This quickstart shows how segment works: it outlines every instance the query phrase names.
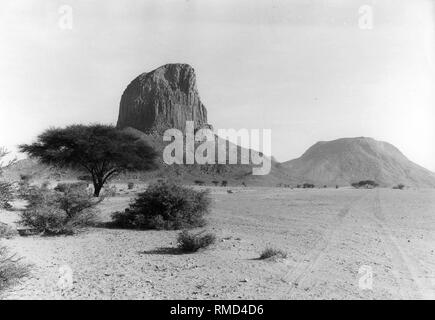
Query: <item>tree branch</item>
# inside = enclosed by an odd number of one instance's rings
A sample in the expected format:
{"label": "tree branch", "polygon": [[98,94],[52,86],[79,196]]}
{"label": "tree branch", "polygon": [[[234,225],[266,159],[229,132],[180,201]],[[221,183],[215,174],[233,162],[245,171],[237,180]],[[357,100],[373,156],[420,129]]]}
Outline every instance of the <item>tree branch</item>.
{"label": "tree branch", "polygon": [[118,168],[113,168],[113,169],[109,171],[106,175],[103,180],[103,185],[107,180],[107,179],[118,171]]}

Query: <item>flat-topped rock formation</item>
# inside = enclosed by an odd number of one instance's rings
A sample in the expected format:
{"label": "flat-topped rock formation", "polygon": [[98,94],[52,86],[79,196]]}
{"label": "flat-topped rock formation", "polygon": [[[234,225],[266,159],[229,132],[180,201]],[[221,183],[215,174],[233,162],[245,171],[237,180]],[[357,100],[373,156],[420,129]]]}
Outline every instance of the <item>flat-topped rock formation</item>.
{"label": "flat-topped rock formation", "polygon": [[117,127],[121,128],[131,127],[141,131],[145,132],[162,127],[169,127],[184,130],[186,121],[195,121],[195,128],[207,126],[207,111],[200,99],[196,85],[196,78],[194,69],[189,64],[167,64],[147,73],[143,73],[134,79],[127,87],[122,95],[120,105]]}

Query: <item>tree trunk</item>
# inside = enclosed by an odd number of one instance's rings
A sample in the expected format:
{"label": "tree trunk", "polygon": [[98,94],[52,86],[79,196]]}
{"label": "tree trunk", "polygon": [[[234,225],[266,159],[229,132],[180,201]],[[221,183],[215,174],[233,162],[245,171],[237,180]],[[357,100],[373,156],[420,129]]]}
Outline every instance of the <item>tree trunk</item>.
{"label": "tree trunk", "polygon": [[99,197],[102,187],[102,184],[101,184],[94,182],[94,197]]}

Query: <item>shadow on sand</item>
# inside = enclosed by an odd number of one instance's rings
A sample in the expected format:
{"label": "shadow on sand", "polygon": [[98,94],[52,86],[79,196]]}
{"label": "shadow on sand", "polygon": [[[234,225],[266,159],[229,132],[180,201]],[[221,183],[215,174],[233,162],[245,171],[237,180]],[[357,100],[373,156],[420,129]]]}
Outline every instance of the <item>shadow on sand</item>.
{"label": "shadow on sand", "polygon": [[160,247],[155,249],[146,251],[141,251],[138,253],[143,254],[156,254],[173,255],[177,255],[186,254],[186,252],[184,252],[177,248],[171,247]]}

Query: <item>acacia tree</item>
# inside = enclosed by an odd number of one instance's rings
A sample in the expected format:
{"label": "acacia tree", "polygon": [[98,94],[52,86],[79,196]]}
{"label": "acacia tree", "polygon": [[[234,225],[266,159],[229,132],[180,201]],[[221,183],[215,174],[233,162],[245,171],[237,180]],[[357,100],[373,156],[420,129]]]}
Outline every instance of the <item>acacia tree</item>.
{"label": "acacia tree", "polygon": [[[8,209],[11,208],[10,201],[14,200],[13,199],[13,184],[8,181],[3,181],[1,178],[0,180],[0,208]],[[0,179],[2,175],[3,169],[5,169],[12,165],[16,162],[16,159],[13,159],[6,162],[3,161],[3,158],[7,156],[9,153],[6,148],[2,147],[0,147]]]}
{"label": "acacia tree", "polygon": [[70,168],[79,168],[88,171],[92,177],[94,188],[94,196],[98,197],[102,188],[108,179],[114,175],[125,171],[142,170],[147,170],[152,168],[156,165],[154,161],[157,156],[156,152],[144,141],[129,133],[117,129],[110,125],[95,124],[91,125],[71,125],[64,128],[50,128],[37,137],[37,141],[29,145],[19,145],[20,151],[27,153],[31,157],[37,158],[43,163],[56,166]]}
{"label": "acacia tree", "polygon": [[0,175],[2,174],[2,170],[9,167],[9,166],[13,165],[16,161],[16,159],[15,158],[5,163],[4,161],[3,163],[3,158],[7,156],[9,153],[9,152],[6,148],[2,147],[0,147]]}

